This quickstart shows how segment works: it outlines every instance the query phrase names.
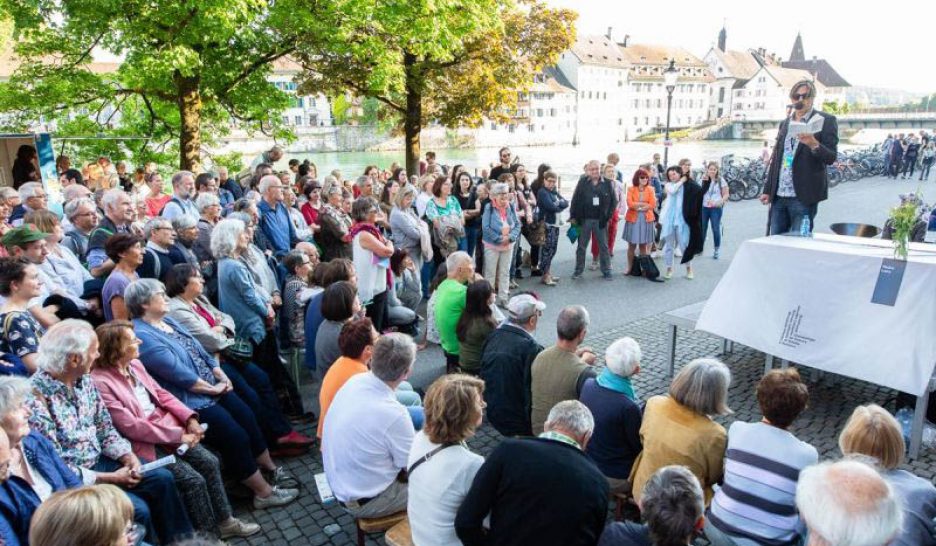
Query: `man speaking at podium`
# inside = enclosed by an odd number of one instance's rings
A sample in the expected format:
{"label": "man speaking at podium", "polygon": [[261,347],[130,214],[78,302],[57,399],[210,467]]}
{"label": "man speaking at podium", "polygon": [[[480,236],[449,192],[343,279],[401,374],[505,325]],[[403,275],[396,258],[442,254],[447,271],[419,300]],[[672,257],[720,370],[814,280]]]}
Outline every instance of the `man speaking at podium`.
{"label": "man speaking at podium", "polygon": [[763,204],[770,204],[768,216],[768,235],[800,231],[803,218],[808,216],[810,232],[812,230],[819,203],[828,198],[828,179],[826,167],[833,164],[837,157],[838,131],[836,118],[832,115],[813,109],[813,105],[816,95],[816,87],[812,81],[804,80],[795,84],[790,93],[792,115],[781,122],[764,189],[760,199]]}

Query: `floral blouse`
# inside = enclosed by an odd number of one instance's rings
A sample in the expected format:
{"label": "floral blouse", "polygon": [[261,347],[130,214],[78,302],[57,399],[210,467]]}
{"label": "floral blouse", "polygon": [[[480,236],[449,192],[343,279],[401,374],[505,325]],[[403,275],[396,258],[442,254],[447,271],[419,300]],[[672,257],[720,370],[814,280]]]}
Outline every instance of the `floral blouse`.
{"label": "floral blouse", "polygon": [[82,376],[71,390],[63,383],[55,379],[42,369],[32,375],[31,382],[35,392],[26,401],[31,412],[29,423],[32,429],[49,439],[70,469],[82,477],[83,482],[88,485],[94,483],[96,473],[92,470],[102,455],[115,460],[131,452],[131,444],[119,434],[89,375]]}

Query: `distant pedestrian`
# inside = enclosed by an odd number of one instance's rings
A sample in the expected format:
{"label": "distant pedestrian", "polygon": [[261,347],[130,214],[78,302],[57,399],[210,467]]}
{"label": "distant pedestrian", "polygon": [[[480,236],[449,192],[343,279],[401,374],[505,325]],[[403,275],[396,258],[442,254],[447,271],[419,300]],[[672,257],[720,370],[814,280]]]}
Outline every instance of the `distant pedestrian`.
{"label": "distant pedestrian", "polygon": [[920,145],[915,135],[910,135],[904,154],[902,177],[904,179],[913,177],[914,172],[918,157],[920,148]]}
{"label": "distant pedestrian", "polygon": [[729,190],[728,186],[721,174],[718,164],[714,161],[708,163],[705,173],[702,178],[703,201],[702,216],[702,241],[706,240],[708,227],[710,223],[713,231],[714,247],[713,258],[718,260],[721,243],[721,222],[724,205],[728,202]]}
{"label": "distant pedestrian", "polygon": [[649,254],[649,247],[654,239],[654,226],[656,218],[655,212],[657,201],[654,189],[650,185],[651,172],[644,169],[638,169],[633,175],[631,185],[626,192],[627,209],[623,234],[623,238],[628,244],[626,274],[632,270],[636,250],[642,256]]}
{"label": "distant pedestrian", "polygon": [[932,166],[936,160],[936,142],[930,141],[926,146],[922,148],[921,155],[922,159],[921,163],[920,180],[927,180]]}

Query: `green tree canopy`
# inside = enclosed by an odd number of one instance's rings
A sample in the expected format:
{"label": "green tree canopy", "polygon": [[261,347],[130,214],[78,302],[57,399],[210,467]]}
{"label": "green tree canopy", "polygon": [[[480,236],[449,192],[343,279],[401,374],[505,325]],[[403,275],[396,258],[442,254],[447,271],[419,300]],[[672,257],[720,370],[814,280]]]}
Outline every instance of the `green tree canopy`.
{"label": "green tree canopy", "polygon": [[[288,96],[266,80],[273,62],[293,52],[300,29],[287,23],[296,7],[292,0],[181,0],[150,2],[132,0],[0,0],[0,10],[13,16],[17,37],[16,54],[23,62],[9,81],[0,87],[0,112],[6,112],[10,128],[22,130],[31,121],[62,119],[66,130],[93,131],[106,134],[152,136],[135,150],[142,158],[159,151],[178,150],[180,168],[199,169],[203,141],[228,132],[232,119],[249,128],[288,137],[280,126],[280,113],[288,104]],[[121,60],[115,70],[94,70],[93,55],[103,49]]]}
{"label": "green tree canopy", "polygon": [[505,120],[521,92],[528,90],[535,74],[556,60],[573,43],[575,13],[569,10],[547,8],[536,0],[334,0],[327,2],[316,0],[295,0],[306,5],[301,12],[302,26],[309,29],[298,41],[297,57],[307,70],[302,90],[334,96],[345,91],[378,100],[401,119],[406,146],[406,168],[414,173],[419,157],[419,135],[422,127],[433,120],[447,126],[477,125],[486,117]]}

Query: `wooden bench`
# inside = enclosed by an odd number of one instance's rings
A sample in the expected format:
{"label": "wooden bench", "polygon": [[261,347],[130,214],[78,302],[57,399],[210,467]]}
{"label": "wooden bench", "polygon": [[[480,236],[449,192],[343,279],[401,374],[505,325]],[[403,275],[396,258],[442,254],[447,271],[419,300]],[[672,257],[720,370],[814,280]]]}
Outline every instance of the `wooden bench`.
{"label": "wooden bench", "polygon": [[365,546],[365,535],[374,533],[384,532],[401,522],[406,520],[407,514],[405,510],[400,512],[375,518],[356,518],[355,521],[358,546]]}
{"label": "wooden bench", "polygon": [[407,517],[389,529],[385,535],[384,540],[388,546],[414,546],[411,530],[408,519]]}

